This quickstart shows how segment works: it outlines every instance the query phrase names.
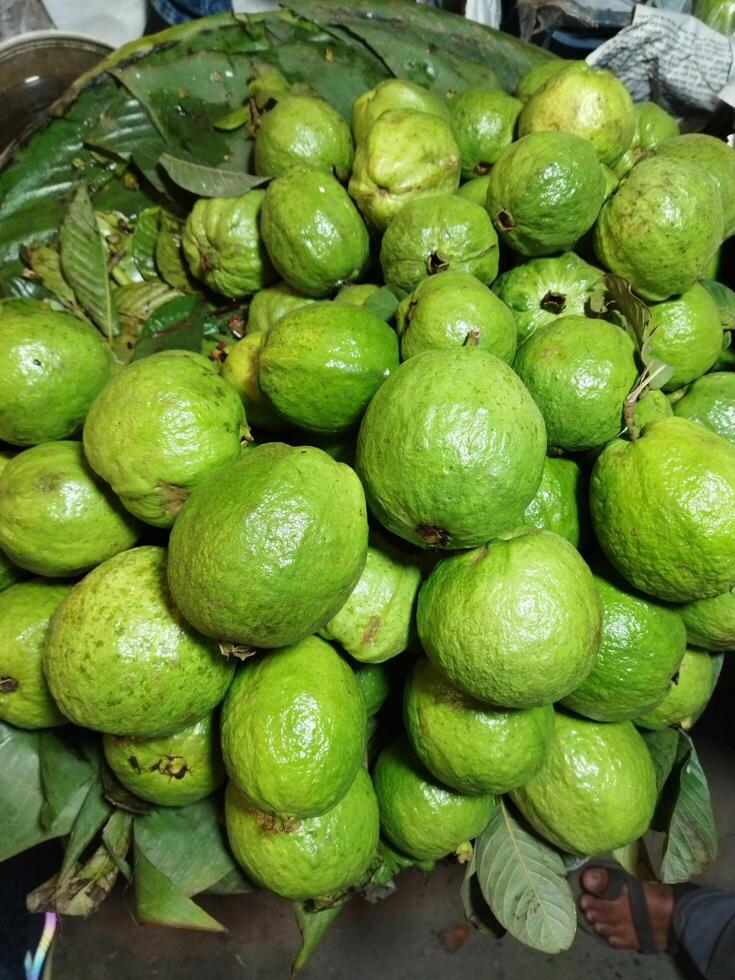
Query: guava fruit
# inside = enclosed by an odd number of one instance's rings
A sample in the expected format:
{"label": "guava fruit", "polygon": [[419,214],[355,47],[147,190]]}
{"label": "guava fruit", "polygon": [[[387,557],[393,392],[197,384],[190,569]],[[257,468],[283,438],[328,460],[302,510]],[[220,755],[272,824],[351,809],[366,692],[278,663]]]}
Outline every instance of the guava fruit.
{"label": "guava fruit", "polygon": [[377,799],[366,769],[360,768],[347,792],[332,809],[321,815],[301,820],[285,819],[260,811],[240,793],[232,781],[228,785],[225,800],[225,818],[229,842],[235,856],[252,881],[282,897],[300,901],[322,897],[334,897],[363,881],[376,857],[379,839],[379,821]]}
{"label": "guava fruit", "polygon": [[735,32],[735,6],[731,0],[697,0],[694,6],[694,14],[706,24],[727,37],[731,37]]}
{"label": "guava fruit", "polygon": [[362,283],[360,284],[351,284],[341,287],[334,298],[333,302],[344,305],[357,306],[363,306],[370,297],[382,287],[371,283]]}
{"label": "guava fruit", "polygon": [[465,346],[477,346],[511,364],[515,355],[517,330],[514,316],[507,306],[478,279],[467,271],[449,271],[423,280],[397,307],[396,327],[401,343],[401,358],[405,360],[429,349],[447,349]]}
{"label": "guava fruit", "polygon": [[480,544],[518,521],[538,488],[542,472],[546,445],[544,421],[532,398],[511,368],[498,358],[475,346],[446,350],[426,351],[404,362],[379,389],[367,409],[358,434],[356,464],[372,513],[388,530],[413,543],[426,547],[458,549]]}
{"label": "guava fruit", "polygon": [[544,416],[549,446],[568,451],[581,451],[594,448],[614,438],[623,427],[623,404],[638,375],[635,357],[635,345],[625,330],[607,321],[569,314],[541,327],[521,346],[513,367],[530,392]]}
{"label": "guava fruit", "polygon": [[367,222],[378,231],[383,231],[408,200],[439,194],[454,194],[459,186],[460,166],[460,153],[450,124],[438,116],[410,110],[386,111],[376,119],[365,137],[357,146],[348,190]]}
{"label": "guava fruit", "polygon": [[351,665],[365,702],[368,718],[368,722],[379,711],[391,691],[391,679],[388,667],[382,663],[356,662],[352,660]]}
{"label": "guava fruit", "polygon": [[283,279],[300,292],[311,297],[324,297],[336,288],[357,278],[367,262],[369,250],[368,233],[358,211],[345,190],[334,177],[310,167],[293,167],[285,174],[272,180],[267,189],[261,215],[261,233],[272,262]]}
{"label": "guava fruit", "polygon": [[520,80],[517,85],[514,93],[515,97],[525,103],[547,82],[577,62],[561,59],[554,59],[541,62],[528,71]]}
{"label": "guava fruit", "polygon": [[425,278],[449,271],[461,271],[473,274],[477,279],[486,284],[492,282],[497,275],[499,259],[498,237],[485,208],[456,196],[438,195],[409,199],[390,223],[382,239],[380,261],[385,281],[407,290],[413,289]]}
{"label": "guava fruit", "polygon": [[501,156],[491,172],[486,206],[502,239],[514,250],[528,256],[547,255],[571,249],[580,237],[590,229],[596,220],[606,194],[606,179],[592,145],[580,136],[562,132],[541,132],[530,134],[512,144]]}
{"label": "guava fruit", "polygon": [[523,107],[523,103],[502,91],[475,87],[470,87],[457,94],[450,103],[451,118],[460,151],[462,177],[466,179],[487,174],[505,148],[512,143],[517,119]]}
{"label": "guava fruit", "polygon": [[221,655],[216,643],[197,635],[181,616],[172,599],[167,582],[167,555],[164,547],[144,546],[124,552],[101,564],[76,585],[54,613],[43,658],[43,666],[51,693],[64,714],[74,723],[104,733],[140,737],[172,735],[209,712],[221,701],[232,679],[235,663]]}
{"label": "guava fruit", "polygon": [[223,463],[238,456],[241,439],[248,432],[242,403],[237,392],[220,378],[215,365],[205,357],[192,352],[176,350],[158,353],[130,364],[108,384],[92,405],[84,429],[84,450],[92,469],[110,485],[129,511],[148,523],[161,527],[170,527],[189,493]]}
{"label": "guava fruit", "polygon": [[684,604],[679,609],[685,624],[689,643],[710,651],[735,650],[735,591],[731,590],[718,596],[692,601]]}
{"label": "guava fruit", "polygon": [[687,290],[701,277],[723,238],[723,210],[719,188],[713,177],[692,158],[688,160],[656,155],[640,161],[620,183],[617,189],[604,204],[594,228],[594,248],[599,259],[611,271],[625,278],[644,299],[660,301]]}
{"label": "guava fruit", "polygon": [[291,312],[281,319],[265,336],[259,358],[259,380],[262,389],[278,413],[289,422],[307,430],[326,433],[346,431],[358,424],[371,398],[399,363],[398,341],[395,332],[383,320],[363,307],[321,302]]}
{"label": "guava fruit", "polygon": [[405,651],[412,637],[414,608],[422,574],[418,564],[377,535],[373,535],[368,549],[366,562],[359,580],[343,607],[319,631],[321,636],[337,642],[356,660],[368,663],[381,663]]}
{"label": "guava fruit", "polygon": [[715,372],[699,378],[691,384],[684,395],[673,404],[673,412],[676,416],[688,419],[702,425],[735,444],[735,374],[728,372]]}
{"label": "guava fruit", "polygon": [[244,297],[265,287],[276,278],[259,230],[259,222],[266,191],[254,189],[239,197],[199,199],[195,204],[187,219],[182,236],[182,248],[191,273],[215,291],[230,298]]}
{"label": "guava fruit", "polygon": [[703,712],[713,693],[722,663],[722,654],[715,655],[703,650],[687,649],[665,697],[657,706],[635,718],[635,724],[639,727],[647,729],[658,730],[674,725],[687,729],[691,728]]}
{"label": "guava fruit", "polygon": [[456,193],[457,196],[464,198],[484,207],[487,199],[487,190],[490,179],[490,172],[482,176],[473,178],[462,183]]}
{"label": "guava fruit", "polygon": [[40,444],[16,455],[6,466],[0,475],[0,549],[18,566],[36,574],[51,577],[67,577],[79,574],[134,545],[142,530],[105,485],[92,472],[84,456],[81,444],[75,441],[59,441]]}
{"label": "guava fruit", "polygon": [[633,102],[625,86],[609,71],[592,67],[582,60],[559,72],[534,93],[526,103],[518,121],[519,137],[538,132],[557,131],[573,133],[588,140],[594,148],[601,163],[611,167],[617,163],[631,143],[635,130],[635,116]]}
{"label": "guava fruit", "polygon": [[222,378],[237,391],[241,399],[248,423],[269,432],[282,430],[289,425],[275,410],[270,400],[260,387],[259,378],[259,369],[264,333],[257,332],[247,334],[229,349],[220,372]]}
{"label": "guava fruit", "polygon": [[296,642],[320,629],[340,609],[356,585],[365,563],[368,531],[362,486],[353,471],[318,449],[269,443],[256,447],[221,468],[190,496],[171,533],[169,575],[173,596],[184,617],[203,634],[250,647],[278,647]]}
{"label": "guava fruit", "polygon": [[306,95],[289,95],[278,100],[274,107],[260,118],[254,142],[254,166],[256,174],[270,177],[281,176],[292,166],[304,164],[334,175],[341,183],[348,179],[353,157],[353,145],[350,130],[338,112],[326,100]]}
{"label": "guava fruit", "polygon": [[701,285],[696,283],[680,295],[669,300],[651,305],[648,346],[651,354],[674,368],[673,376],[662,386],[664,390],[671,391],[698,378],[712,368],[722,349],[723,331],[718,307],[708,291]]}
{"label": "guava fruit", "polygon": [[656,146],[655,156],[659,158],[681,160],[687,162],[693,160],[713,178],[720,192],[723,210],[724,238],[730,237],[735,231],[735,152],[725,141],[704,133],[690,133],[682,135],[676,135]]}
{"label": "guava fruit", "polygon": [[106,761],[121,784],[131,792],[142,799],[157,805],[170,806],[184,806],[209,796],[224,783],[226,777],[219,742],[219,727],[216,715],[209,713],[193,723],[167,736],[142,738],[106,734],[102,740]]}
{"label": "guava fruit", "polygon": [[649,101],[645,101],[634,106],[635,124],[635,130],[630,144],[623,155],[613,168],[614,172],[619,179],[626,175],[647,151],[651,150],[664,141],[679,135],[679,126],[676,120],[657,104]]}
{"label": "guava fruit", "polygon": [[29,299],[0,301],[0,440],[18,446],[29,446],[51,440],[63,439],[73,434],[81,427],[90,405],[112,374],[113,362],[108,348],[99,332],[88,322],[68,313],[53,310],[45,304]]}
{"label": "guava fruit", "polygon": [[670,403],[665,394],[659,390],[647,390],[635,404],[634,415],[636,423],[640,429],[650,422],[663,418],[671,417],[674,413]]}
{"label": "guava fruit", "polygon": [[735,586],[735,447],[727,440],[684,418],[670,417],[650,423],[636,441],[617,439],[607,445],[595,463],[590,482],[590,509],[596,536],[609,560],[635,588],[664,600],[683,602],[719,595]]}
{"label": "guava fruit", "polygon": [[304,296],[298,292],[286,282],[280,282],[260,290],[252,297],[248,310],[246,329],[246,334],[265,333],[283,316],[287,313],[302,306],[315,302],[314,298]]}
{"label": "guava fruit", "polygon": [[455,790],[469,794],[495,793],[502,794],[522,785],[539,769],[549,750],[554,731],[553,710],[550,704],[523,710],[503,710],[479,701],[453,687],[431,663],[421,659],[407,680],[404,695],[404,718],[406,730],[418,758],[436,779]]}
{"label": "guava fruit", "polygon": [[586,517],[586,483],[579,467],[574,460],[564,457],[546,457],[541,482],[536,494],[527,507],[518,524],[529,526],[553,532],[564,538],[577,549],[579,547],[582,529],[582,516]]}
{"label": "guava fruit", "polygon": [[[27,578],[29,573],[14,564],[0,549],[0,592],[6,589],[10,586]],[[8,451],[0,450],[0,475],[15,454]]]}
{"label": "guava fruit", "polygon": [[47,728],[68,723],[51,696],[43,671],[42,659],[51,617],[59,604],[71,590],[71,584],[34,580],[13,584],[0,594],[0,720],[25,729]]}
{"label": "guava fruit", "polygon": [[313,635],[293,645],[248,660],[238,672],[225,701],[222,714],[222,750],[229,777],[257,809],[285,818],[301,819],[320,815],[334,807],[349,789],[362,762],[365,750],[367,713],[364,700],[352,669],[330,644]]}
{"label": "guava fruit", "polygon": [[552,532],[522,527],[477,549],[441,560],[421,588],[417,608],[417,624],[420,641],[430,661],[459,689],[484,702],[508,708],[529,708],[557,701],[572,691],[593,668],[600,639],[601,603],[589,568],[571,544]]}
{"label": "guava fruit", "polygon": [[659,704],[664,698],[684,655],[686,647],[686,632],[682,618],[676,610],[634,592],[608,568],[603,575],[595,574],[595,581],[602,603],[602,633],[596,661],[591,672],[561,703],[580,714],[598,721],[613,722],[633,719]]}
{"label": "guava fruit", "polygon": [[539,327],[551,322],[559,317],[573,314],[582,315],[588,312],[588,305],[602,279],[603,271],[580,259],[574,252],[567,252],[560,255],[535,258],[518,265],[501,274],[492,285],[492,290],[512,311],[517,325],[519,345],[526,341]]}
{"label": "guava fruit", "polygon": [[352,129],[356,144],[364,140],[375,121],[386,111],[405,110],[430,114],[449,122],[450,116],[449,108],[444,100],[427,89],[404,79],[392,78],[382,81],[376,86],[360,95],[352,105]]}
{"label": "guava fruit", "polygon": [[471,795],[460,793],[438,783],[419,761],[407,740],[402,738],[382,750],[376,763],[373,777],[379,806],[381,829],[389,841],[402,852],[418,860],[437,860],[453,852],[465,855],[468,842],[479,834],[489,822],[495,807],[495,799],[491,794]]}
{"label": "guava fruit", "polygon": [[605,724],[556,712],[555,717],[555,734],[550,753],[538,772],[522,787],[512,794],[513,801],[536,831],[553,844],[568,852],[583,855],[597,855],[616,849],[639,838],[649,826],[657,798],[655,771],[646,743],[629,720]]}

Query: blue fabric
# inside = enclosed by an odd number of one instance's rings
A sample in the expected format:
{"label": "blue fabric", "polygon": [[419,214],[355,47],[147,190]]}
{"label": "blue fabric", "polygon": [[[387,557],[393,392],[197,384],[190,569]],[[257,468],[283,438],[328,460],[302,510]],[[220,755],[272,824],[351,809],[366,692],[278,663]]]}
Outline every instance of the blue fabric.
{"label": "blue fabric", "polygon": [[213,14],[226,12],[232,9],[232,0],[152,0],[152,5],[161,18],[171,25],[179,24],[188,20]]}
{"label": "blue fabric", "polygon": [[735,975],[735,892],[709,887],[675,886],[674,927],[681,944],[703,976],[710,980],[732,980]]}

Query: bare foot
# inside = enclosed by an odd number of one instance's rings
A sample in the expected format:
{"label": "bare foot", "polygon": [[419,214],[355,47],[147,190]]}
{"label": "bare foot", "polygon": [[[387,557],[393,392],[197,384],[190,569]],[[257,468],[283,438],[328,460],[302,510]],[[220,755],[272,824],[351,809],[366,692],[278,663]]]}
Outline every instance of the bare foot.
{"label": "bare foot", "polygon": [[[585,870],[582,876],[582,884],[584,891],[579,903],[586,919],[600,935],[606,937],[609,945],[617,949],[640,949],[640,943],[633,921],[631,909],[628,899],[628,888],[624,886],[618,897],[612,901],[598,897],[607,889],[609,875],[605,867],[593,867]],[[642,882],[649,911],[655,942],[661,951],[666,951],[674,903],[672,886],[653,882]]]}

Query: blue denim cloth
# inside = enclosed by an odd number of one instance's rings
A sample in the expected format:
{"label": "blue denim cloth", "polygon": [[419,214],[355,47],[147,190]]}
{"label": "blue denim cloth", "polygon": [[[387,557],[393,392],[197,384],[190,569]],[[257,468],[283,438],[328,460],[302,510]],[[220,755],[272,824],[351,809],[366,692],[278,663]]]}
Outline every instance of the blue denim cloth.
{"label": "blue denim cloth", "polygon": [[212,14],[227,12],[232,9],[231,0],[152,0],[152,5],[160,17],[169,24],[173,25],[182,23],[188,20]]}

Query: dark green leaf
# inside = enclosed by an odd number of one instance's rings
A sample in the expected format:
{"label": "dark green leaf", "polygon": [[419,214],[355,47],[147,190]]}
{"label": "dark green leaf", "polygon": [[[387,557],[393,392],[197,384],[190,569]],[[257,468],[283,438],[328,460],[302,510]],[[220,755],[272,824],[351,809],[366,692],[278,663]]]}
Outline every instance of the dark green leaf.
{"label": "dark green leaf", "polygon": [[126,858],[132,840],[133,824],[133,817],[131,813],[127,813],[117,808],[105,825],[102,832],[102,840],[110,857],[118,869],[129,882],[132,877],[132,871],[129,863]]}
{"label": "dark green leaf", "polygon": [[306,964],[328,929],[340,912],[345,903],[341,902],[327,908],[315,910],[308,903],[300,902],[294,902],[294,911],[296,919],[302,938],[301,946],[291,966],[290,976],[294,977]]}
{"label": "dark green leaf", "polygon": [[113,300],[107,268],[108,252],[98,227],[94,209],[85,186],[80,184],[67,212],[61,227],[60,241],[61,247],[61,264],[65,277],[72,287],[78,301],[101,331],[110,339],[118,332],[118,318]]}
{"label": "dark green leaf", "polygon": [[61,307],[56,297],[35,277],[27,277],[24,273],[16,276],[9,276],[0,282],[0,302],[9,299],[33,299],[46,302]]}
{"label": "dark green leaf", "polygon": [[100,784],[95,781],[89,787],[75,820],[67,843],[60,875],[64,876],[72,867],[78,863],[83,854],[107,820],[111,812],[111,807],[103,797]]}
{"label": "dark green leaf", "polygon": [[57,298],[64,306],[75,312],[80,311],[73,290],[64,277],[62,270],[59,252],[53,246],[35,243],[23,248],[22,255],[25,262],[47,290]]}
{"label": "dark green leaf", "polygon": [[129,162],[135,153],[142,148],[147,148],[152,145],[159,146],[161,142],[161,137],[141,103],[124,90],[120,90],[110,105],[100,117],[97,125],[85,138],[86,144]]}
{"label": "dark green leaf", "polygon": [[181,249],[181,228],[179,223],[169,215],[161,214],[155,252],[155,259],[156,267],[161,278],[172,287],[186,292],[192,290],[191,282]]}
{"label": "dark green leaf", "polygon": [[265,183],[269,178],[230,170],[208,167],[175,157],[164,153],[158,162],[173,181],[180,187],[200,197],[234,197],[242,195],[253,188]]}
{"label": "dark green leaf", "polygon": [[657,790],[660,793],[670,774],[677,756],[679,744],[678,732],[670,727],[659,731],[645,731],[641,733],[650,752],[656,774]]}
{"label": "dark green leaf", "polygon": [[119,359],[126,363],[133,357],[134,349],[142,330],[155,310],[168,302],[185,295],[157,279],[120,287],[115,293],[115,300],[119,315],[121,328],[119,335],[113,340],[112,349]]}
{"label": "dark green leaf", "polygon": [[105,800],[115,808],[133,814],[144,815],[150,813],[152,809],[152,805],[131,792],[120,783],[105,760],[103,760],[101,767],[102,789]]}
{"label": "dark green leaf", "polygon": [[717,305],[719,311],[722,324],[725,330],[729,330],[735,327],[735,292],[724,284],[714,280],[706,279],[701,279],[700,283],[707,291],[714,300]]}
{"label": "dark green leaf", "polygon": [[66,832],[77,815],[92,784],[99,780],[99,765],[100,751],[98,738],[80,729],[67,726],[58,729],[49,729],[41,732],[39,738],[41,777],[45,802],[42,818],[45,827],[52,832],[56,826],[64,828],[61,832]]}
{"label": "dark green leaf", "polygon": [[205,890],[207,894],[217,894],[221,895],[234,894],[245,894],[256,890],[256,886],[247,878],[242,870],[238,867],[234,867],[230,872],[217,882],[210,886]]}
{"label": "dark green leaf", "polygon": [[135,224],[132,247],[134,260],[139,271],[144,280],[156,280],[158,276],[155,260],[156,242],[159,230],[160,208],[156,207],[150,207],[141,212]]}
{"label": "dark green leaf", "polygon": [[190,293],[167,302],[153,312],[144,326],[133,352],[133,359],[139,359],[163,350],[180,349],[200,351],[204,335],[204,324],[209,312],[198,294]]}
{"label": "dark green leaf", "polygon": [[126,171],[122,176],[111,181],[98,191],[93,197],[93,203],[96,209],[104,209],[117,211],[130,219],[134,219],[143,211],[156,203],[155,192],[151,192],[149,188],[144,187],[130,171]]}
{"label": "dark green leaf", "polygon": [[225,931],[223,926],[197,905],[150,860],[138,844],[138,831],[136,827],[134,853],[134,873],[136,912],[139,922],[218,932]]}

